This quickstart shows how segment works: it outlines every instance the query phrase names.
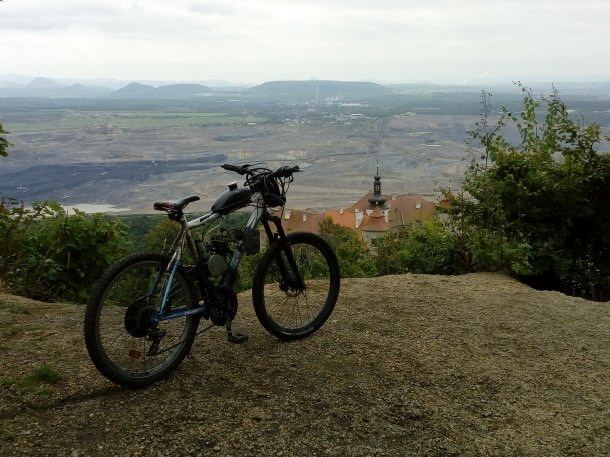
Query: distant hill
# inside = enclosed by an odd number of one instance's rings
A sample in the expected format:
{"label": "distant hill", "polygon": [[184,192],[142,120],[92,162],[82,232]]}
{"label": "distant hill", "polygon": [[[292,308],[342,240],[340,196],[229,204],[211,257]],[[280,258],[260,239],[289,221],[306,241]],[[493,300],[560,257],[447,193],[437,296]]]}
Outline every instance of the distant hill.
{"label": "distant hill", "polygon": [[43,77],[36,77],[26,83],[17,83],[4,81],[0,82],[0,97],[64,97],[68,98],[75,97],[104,97],[108,96],[126,98],[178,98],[195,96],[214,92],[210,87],[199,84],[170,84],[157,87],[136,82],[131,83],[117,90],[106,87],[92,86],[83,83],[65,84]]}
{"label": "distant hill", "polygon": [[128,98],[133,97],[140,97],[145,96],[154,92],[155,88],[152,86],[134,82],[110,94],[113,97],[124,97]]}
{"label": "distant hill", "polygon": [[31,82],[27,84],[28,87],[33,88],[61,88],[65,87],[65,86],[51,79],[42,77],[35,77]]}
{"label": "distant hill", "polygon": [[196,96],[213,92],[212,88],[199,84],[177,84],[163,85],[156,88],[149,85],[134,82],[112,93],[111,97],[134,98],[179,98]]}
{"label": "distant hill", "polygon": [[0,86],[0,97],[37,97],[60,98],[89,97],[104,97],[111,93],[112,89],[104,87],[84,85],[85,84],[73,84],[71,85],[63,84],[51,79],[42,77],[37,77],[26,83],[13,83],[4,81]]}
{"label": "distant hill", "polygon": [[394,90],[376,83],[368,82],[335,81],[327,80],[309,80],[307,81],[277,81],[267,82],[249,89],[250,94],[262,95],[273,98],[286,99],[294,101],[312,101],[330,99],[345,101],[365,101],[372,97],[376,97],[391,94]]}

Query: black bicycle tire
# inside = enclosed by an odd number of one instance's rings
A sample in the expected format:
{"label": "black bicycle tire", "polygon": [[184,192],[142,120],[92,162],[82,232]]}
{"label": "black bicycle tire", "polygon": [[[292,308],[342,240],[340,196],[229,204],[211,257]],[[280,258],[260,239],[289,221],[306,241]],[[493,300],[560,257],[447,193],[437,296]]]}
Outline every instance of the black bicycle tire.
{"label": "black bicycle tire", "polygon": [[290,246],[305,244],[313,247],[322,255],[327,264],[329,276],[329,287],[325,302],[320,311],[314,316],[312,320],[296,328],[287,327],[278,323],[268,312],[265,296],[265,279],[271,266],[275,262],[277,257],[284,249],[284,243],[279,240],[271,244],[263,256],[257,268],[253,279],[252,296],[254,309],[257,317],[262,326],[271,334],[283,340],[295,340],[307,337],[318,330],[327,320],[333,311],[339,295],[340,285],[340,273],[338,261],[333,250],[325,240],[316,234],[304,232],[296,232],[288,235],[287,239]]}
{"label": "black bicycle tire", "polygon": [[[157,253],[145,252],[131,255],[111,266],[102,276],[97,283],[86,306],[84,325],[84,336],[87,350],[93,363],[101,374],[111,381],[124,387],[139,388],[147,386],[164,378],[172,372],[182,361],[190,351],[196,334],[199,318],[198,316],[186,316],[186,329],[184,338],[179,344],[181,346],[168,363],[160,370],[148,375],[130,375],[119,369],[108,357],[102,345],[99,330],[99,319],[102,306],[107,293],[114,284],[114,280],[118,278],[131,267],[148,262],[157,263],[161,265],[167,265],[170,260],[168,256]],[[189,309],[196,305],[195,300],[196,295],[193,283],[184,269],[180,267],[176,272],[178,283],[185,287],[186,299],[185,306]]]}

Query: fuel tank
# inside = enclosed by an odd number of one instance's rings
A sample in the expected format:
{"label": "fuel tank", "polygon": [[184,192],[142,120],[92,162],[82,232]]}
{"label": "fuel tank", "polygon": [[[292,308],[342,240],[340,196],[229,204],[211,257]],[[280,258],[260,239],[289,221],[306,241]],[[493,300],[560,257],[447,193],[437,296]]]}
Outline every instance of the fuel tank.
{"label": "fuel tank", "polygon": [[216,200],[211,207],[211,210],[216,213],[227,214],[232,212],[249,204],[251,196],[251,192],[246,187],[235,187],[229,186],[229,190],[224,191]]}

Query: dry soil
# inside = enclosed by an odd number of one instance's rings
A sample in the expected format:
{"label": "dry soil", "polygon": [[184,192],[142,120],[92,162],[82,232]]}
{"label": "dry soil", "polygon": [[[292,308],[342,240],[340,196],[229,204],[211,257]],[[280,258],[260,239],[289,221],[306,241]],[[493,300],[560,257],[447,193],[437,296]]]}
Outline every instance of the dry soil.
{"label": "dry soil", "polygon": [[[267,334],[257,322],[247,293],[242,294],[235,329],[251,337],[245,345],[229,345],[221,327],[199,335],[190,354],[169,378],[145,389],[133,390],[117,387],[100,376],[88,359],[82,336],[83,306],[65,304],[44,304],[0,293],[0,456],[58,455],[63,456],[281,456],[401,456],[408,455],[587,456],[610,455],[610,304],[595,303],[553,292],[539,292],[501,275],[476,274],[452,277],[416,275],[344,280],[336,310],[322,329],[304,341],[284,343]],[[62,376],[56,384],[28,383],[28,376],[44,363]]]}

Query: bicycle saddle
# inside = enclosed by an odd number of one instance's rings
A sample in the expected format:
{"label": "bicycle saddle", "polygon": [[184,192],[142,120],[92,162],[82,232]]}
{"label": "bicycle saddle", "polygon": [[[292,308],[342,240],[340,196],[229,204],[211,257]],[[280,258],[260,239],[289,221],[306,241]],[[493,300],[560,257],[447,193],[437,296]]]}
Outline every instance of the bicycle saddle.
{"label": "bicycle saddle", "polygon": [[181,211],[191,202],[195,201],[200,200],[200,197],[196,195],[190,195],[192,196],[185,197],[179,200],[155,202],[153,206],[155,210],[164,211]]}

